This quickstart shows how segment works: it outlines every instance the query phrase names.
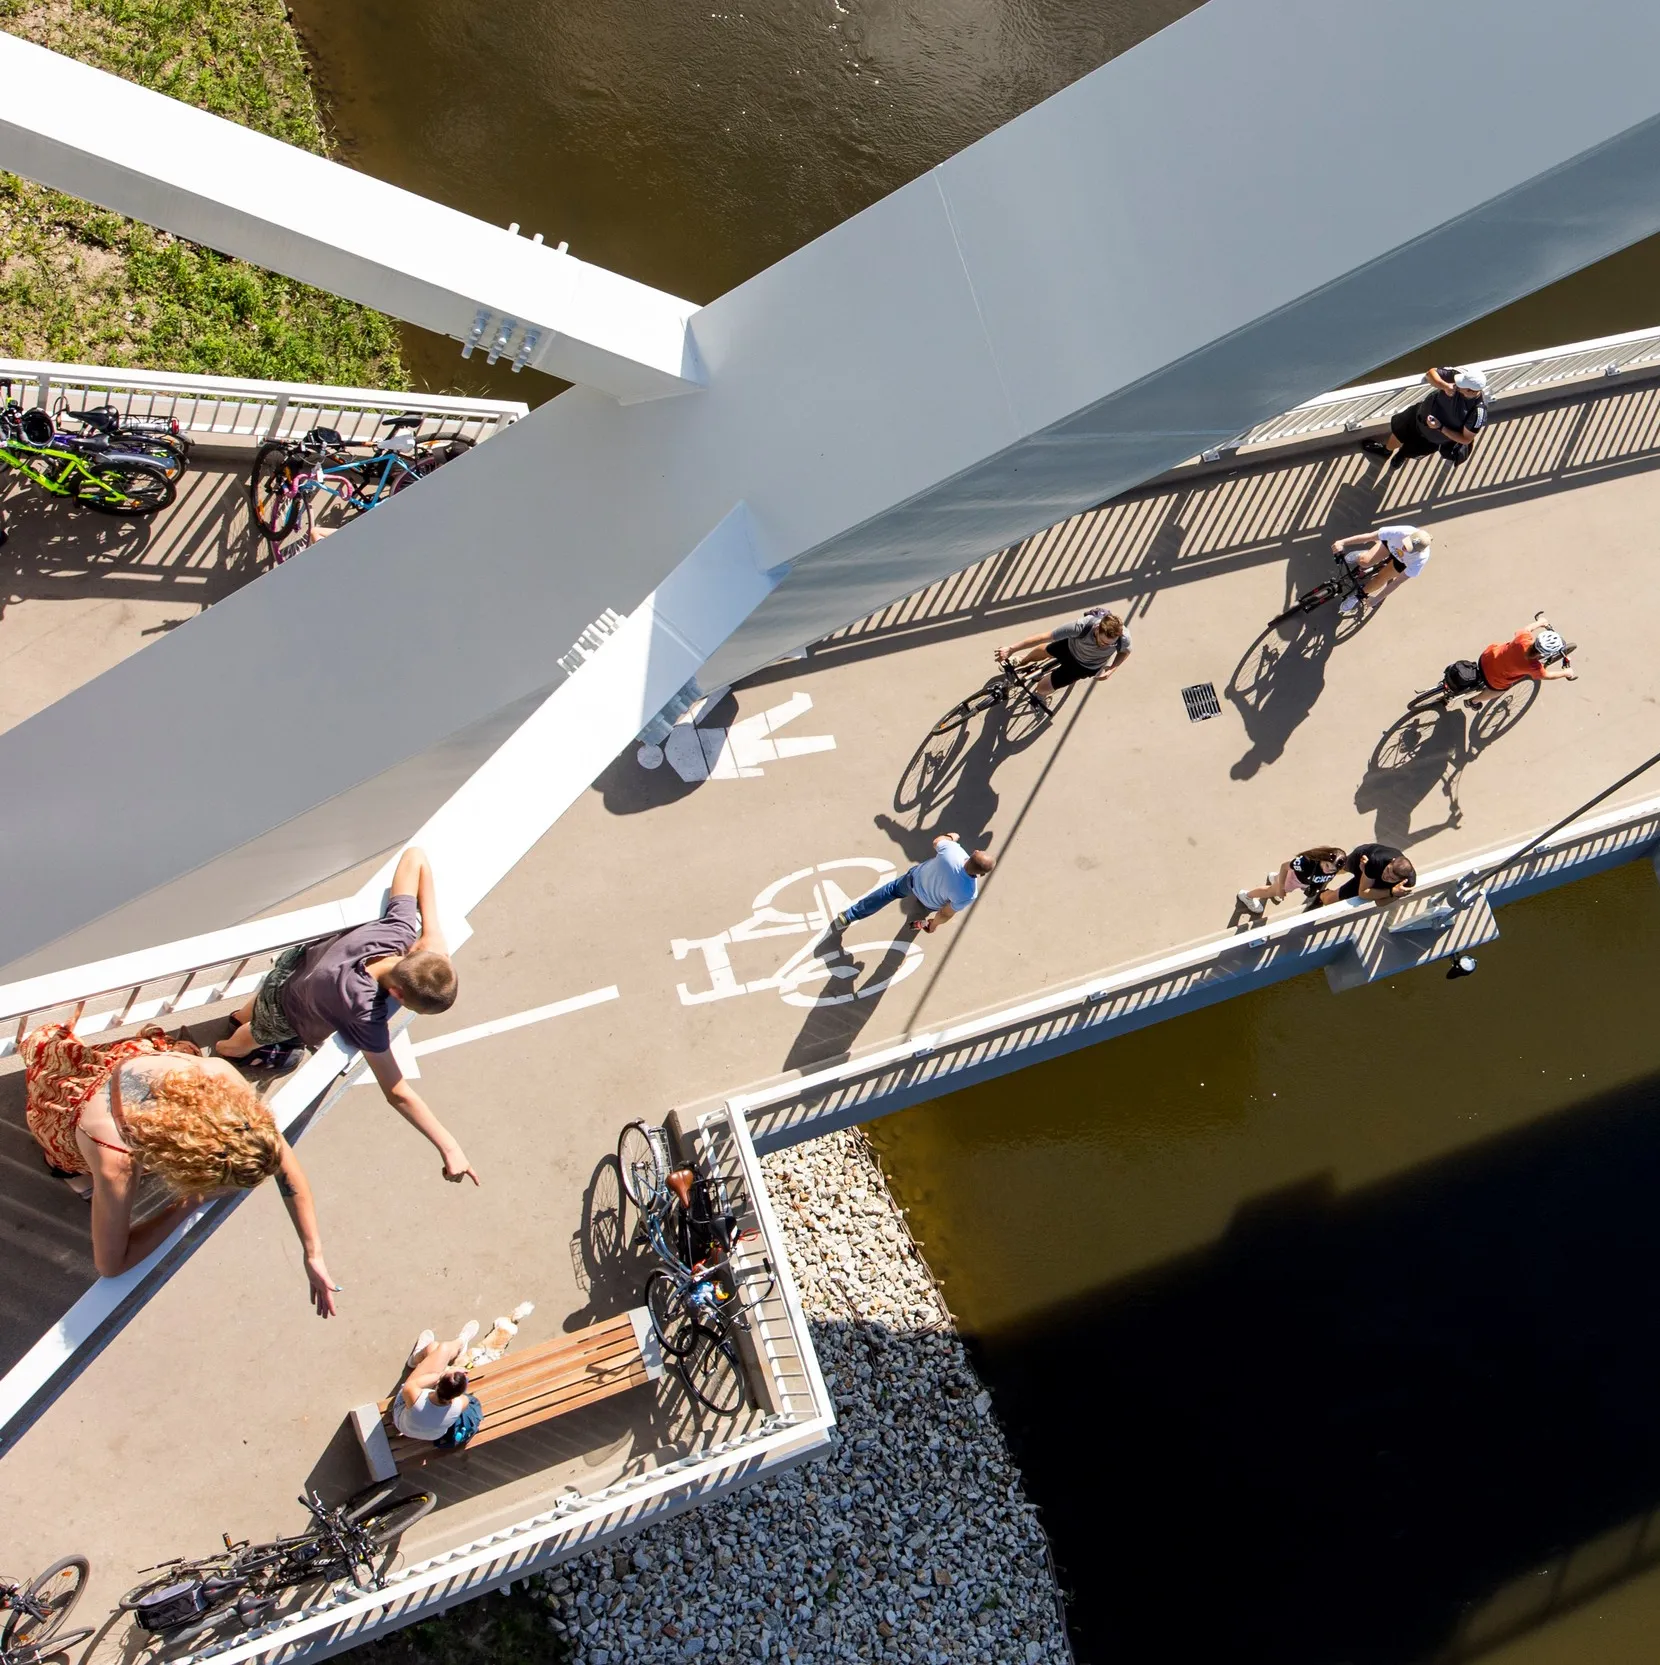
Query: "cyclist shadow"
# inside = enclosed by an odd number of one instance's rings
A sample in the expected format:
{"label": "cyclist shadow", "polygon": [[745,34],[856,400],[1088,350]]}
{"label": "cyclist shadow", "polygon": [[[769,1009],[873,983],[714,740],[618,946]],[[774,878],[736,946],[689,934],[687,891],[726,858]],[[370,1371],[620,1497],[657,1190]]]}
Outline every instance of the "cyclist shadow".
{"label": "cyclist shadow", "polygon": [[[1266,628],[1248,649],[1230,677],[1224,694],[1240,713],[1251,747],[1232,766],[1229,773],[1234,780],[1248,780],[1282,756],[1293,733],[1308,718],[1324,689],[1327,664],[1339,637],[1333,620],[1315,615]],[[1289,641],[1281,632],[1292,631]]]}
{"label": "cyclist shadow", "polygon": [[[1465,768],[1490,746],[1508,732],[1530,711],[1540,684],[1531,681],[1472,711],[1462,705],[1435,707],[1403,713],[1380,738],[1354,796],[1356,809],[1374,815],[1374,839],[1404,850],[1439,833],[1460,827],[1464,818],[1459,794]],[[1415,812],[1439,790],[1447,805],[1440,821],[1414,827]]]}

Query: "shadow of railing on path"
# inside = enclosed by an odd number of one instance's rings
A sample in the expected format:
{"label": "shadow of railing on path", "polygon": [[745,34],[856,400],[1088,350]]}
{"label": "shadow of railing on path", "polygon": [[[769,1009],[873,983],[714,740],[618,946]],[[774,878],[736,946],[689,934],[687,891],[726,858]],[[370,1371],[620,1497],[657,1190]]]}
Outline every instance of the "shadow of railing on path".
{"label": "shadow of railing on path", "polygon": [[[1133,623],[1163,590],[1291,555],[1285,599],[1289,605],[1299,556],[1385,517],[1436,519],[1512,504],[1660,465],[1660,384],[1619,387],[1496,418],[1469,461],[1457,469],[1432,456],[1386,474],[1345,440],[1332,449],[1276,457],[1141,488],[1057,524],[862,619],[813,646],[813,660],[838,662],[881,654],[999,625],[1013,627],[1084,603],[1114,605]],[[800,675],[799,665],[775,674]]]}

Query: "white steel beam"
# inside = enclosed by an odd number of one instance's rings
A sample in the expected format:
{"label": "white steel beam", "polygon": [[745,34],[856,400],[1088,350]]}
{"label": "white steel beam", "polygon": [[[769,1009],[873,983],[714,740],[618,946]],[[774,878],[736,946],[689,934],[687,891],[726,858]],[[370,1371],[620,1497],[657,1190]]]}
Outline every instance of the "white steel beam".
{"label": "white steel beam", "polygon": [[546,371],[628,402],[694,391],[703,379],[687,326],[696,309],[692,304],[274,139],[0,32],[0,167],[461,341],[471,351]]}
{"label": "white steel beam", "polygon": [[[601,618],[630,616],[743,504],[747,546],[692,587],[710,600],[698,627],[655,627],[639,674],[598,705],[573,698],[572,768],[615,754],[691,663],[705,686],[724,682],[1660,228],[1660,9],[1650,0],[1394,0],[1385,28],[1365,0],[1210,0],[1185,18],[693,315],[688,329],[710,381],[701,397],[622,406],[579,387],[0,738],[0,965],[18,976],[229,923],[387,846],[441,804],[440,775],[500,744],[490,720],[561,685],[560,654]],[[191,710],[189,746],[111,745],[143,713]],[[201,710],[197,689],[248,691]],[[602,681],[605,650],[574,677]]]}

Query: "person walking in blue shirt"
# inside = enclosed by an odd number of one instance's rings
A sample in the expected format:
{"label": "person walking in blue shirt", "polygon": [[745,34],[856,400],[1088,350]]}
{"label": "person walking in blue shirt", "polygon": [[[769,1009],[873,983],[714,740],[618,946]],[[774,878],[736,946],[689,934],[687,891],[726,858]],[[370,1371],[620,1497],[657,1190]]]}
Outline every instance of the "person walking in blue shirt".
{"label": "person walking in blue shirt", "polygon": [[935,856],[861,896],[831,920],[832,930],[839,934],[854,923],[909,895],[929,911],[925,917],[911,921],[911,929],[932,933],[976,899],[981,879],[993,870],[996,860],[985,850],[965,852],[956,833],[946,833],[935,839]]}

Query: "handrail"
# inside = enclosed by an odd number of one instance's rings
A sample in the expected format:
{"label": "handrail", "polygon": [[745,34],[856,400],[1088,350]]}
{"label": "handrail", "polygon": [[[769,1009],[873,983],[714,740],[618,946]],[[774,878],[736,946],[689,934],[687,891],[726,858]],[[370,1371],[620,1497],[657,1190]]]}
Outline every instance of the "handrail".
{"label": "handrail", "polygon": [[421,1559],[393,1573],[382,1590],[361,1592],[351,1589],[278,1617],[258,1629],[180,1657],[183,1661],[213,1659],[227,1665],[285,1651],[304,1638],[362,1618],[372,1624],[380,1611],[442,1590],[447,1602],[455,1599],[453,1581],[472,1573],[485,1574],[471,1589],[525,1575],[531,1559],[554,1544],[571,1549],[612,1529],[625,1509],[632,1521],[643,1525],[655,1503],[678,1507],[681,1493],[710,1494],[741,1477],[752,1480],[769,1461],[796,1460],[824,1444],[836,1422],[834,1403],[820,1370],[776,1215],[768,1199],[758,1157],[742,1118],[717,1107],[697,1118],[699,1134],[727,1137],[778,1281],[774,1299],[782,1307],[797,1341],[807,1402],[799,1411],[787,1408],[802,1397],[800,1389],[787,1387],[776,1354],[761,1348],[761,1365],[774,1374],[775,1395],[785,1410],[762,1414],[754,1427],[699,1451],[630,1473],[589,1494],[562,1497],[549,1509],[472,1541]]}
{"label": "handrail", "polygon": [[[949,1049],[985,1040],[1017,1026],[1100,1007],[1114,996],[1198,970],[1221,955],[1277,946],[1293,938],[1327,935],[1327,946],[1338,947],[1351,940],[1353,926],[1384,911],[1403,920],[1409,912],[1431,912],[1435,893],[1455,890],[1468,875],[1490,867],[1496,871],[1536,843],[1529,867],[1569,847],[1660,819],[1660,794],[1578,821],[1541,840],[1536,834],[1482,850],[1421,876],[1411,896],[1382,906],[1355,897],[1234,934],[1208,936],[1165,955],[1096,974],[1086,980],[971,1016],[934,1032],[908,1035],[820,1070],[725,1096],[725,1107],[752,1120],[757,1114]],[[1498,894],[1527,882],[1526,870],[1494,888]]]}
{"label": "handrail", "polygon": [[0,358],[0,379],[11,379],[18,402],[50,410],[60,393],[75,395],[71,403],[107,394],[126,416],[171,416],[192,437],[298,438],[315,425],[335,426],[347,440],[372,437],[384,415],[419,413],[455,423],[458,433],[480,443],[529,413],[526,403],[452,395],[409,392]]}

